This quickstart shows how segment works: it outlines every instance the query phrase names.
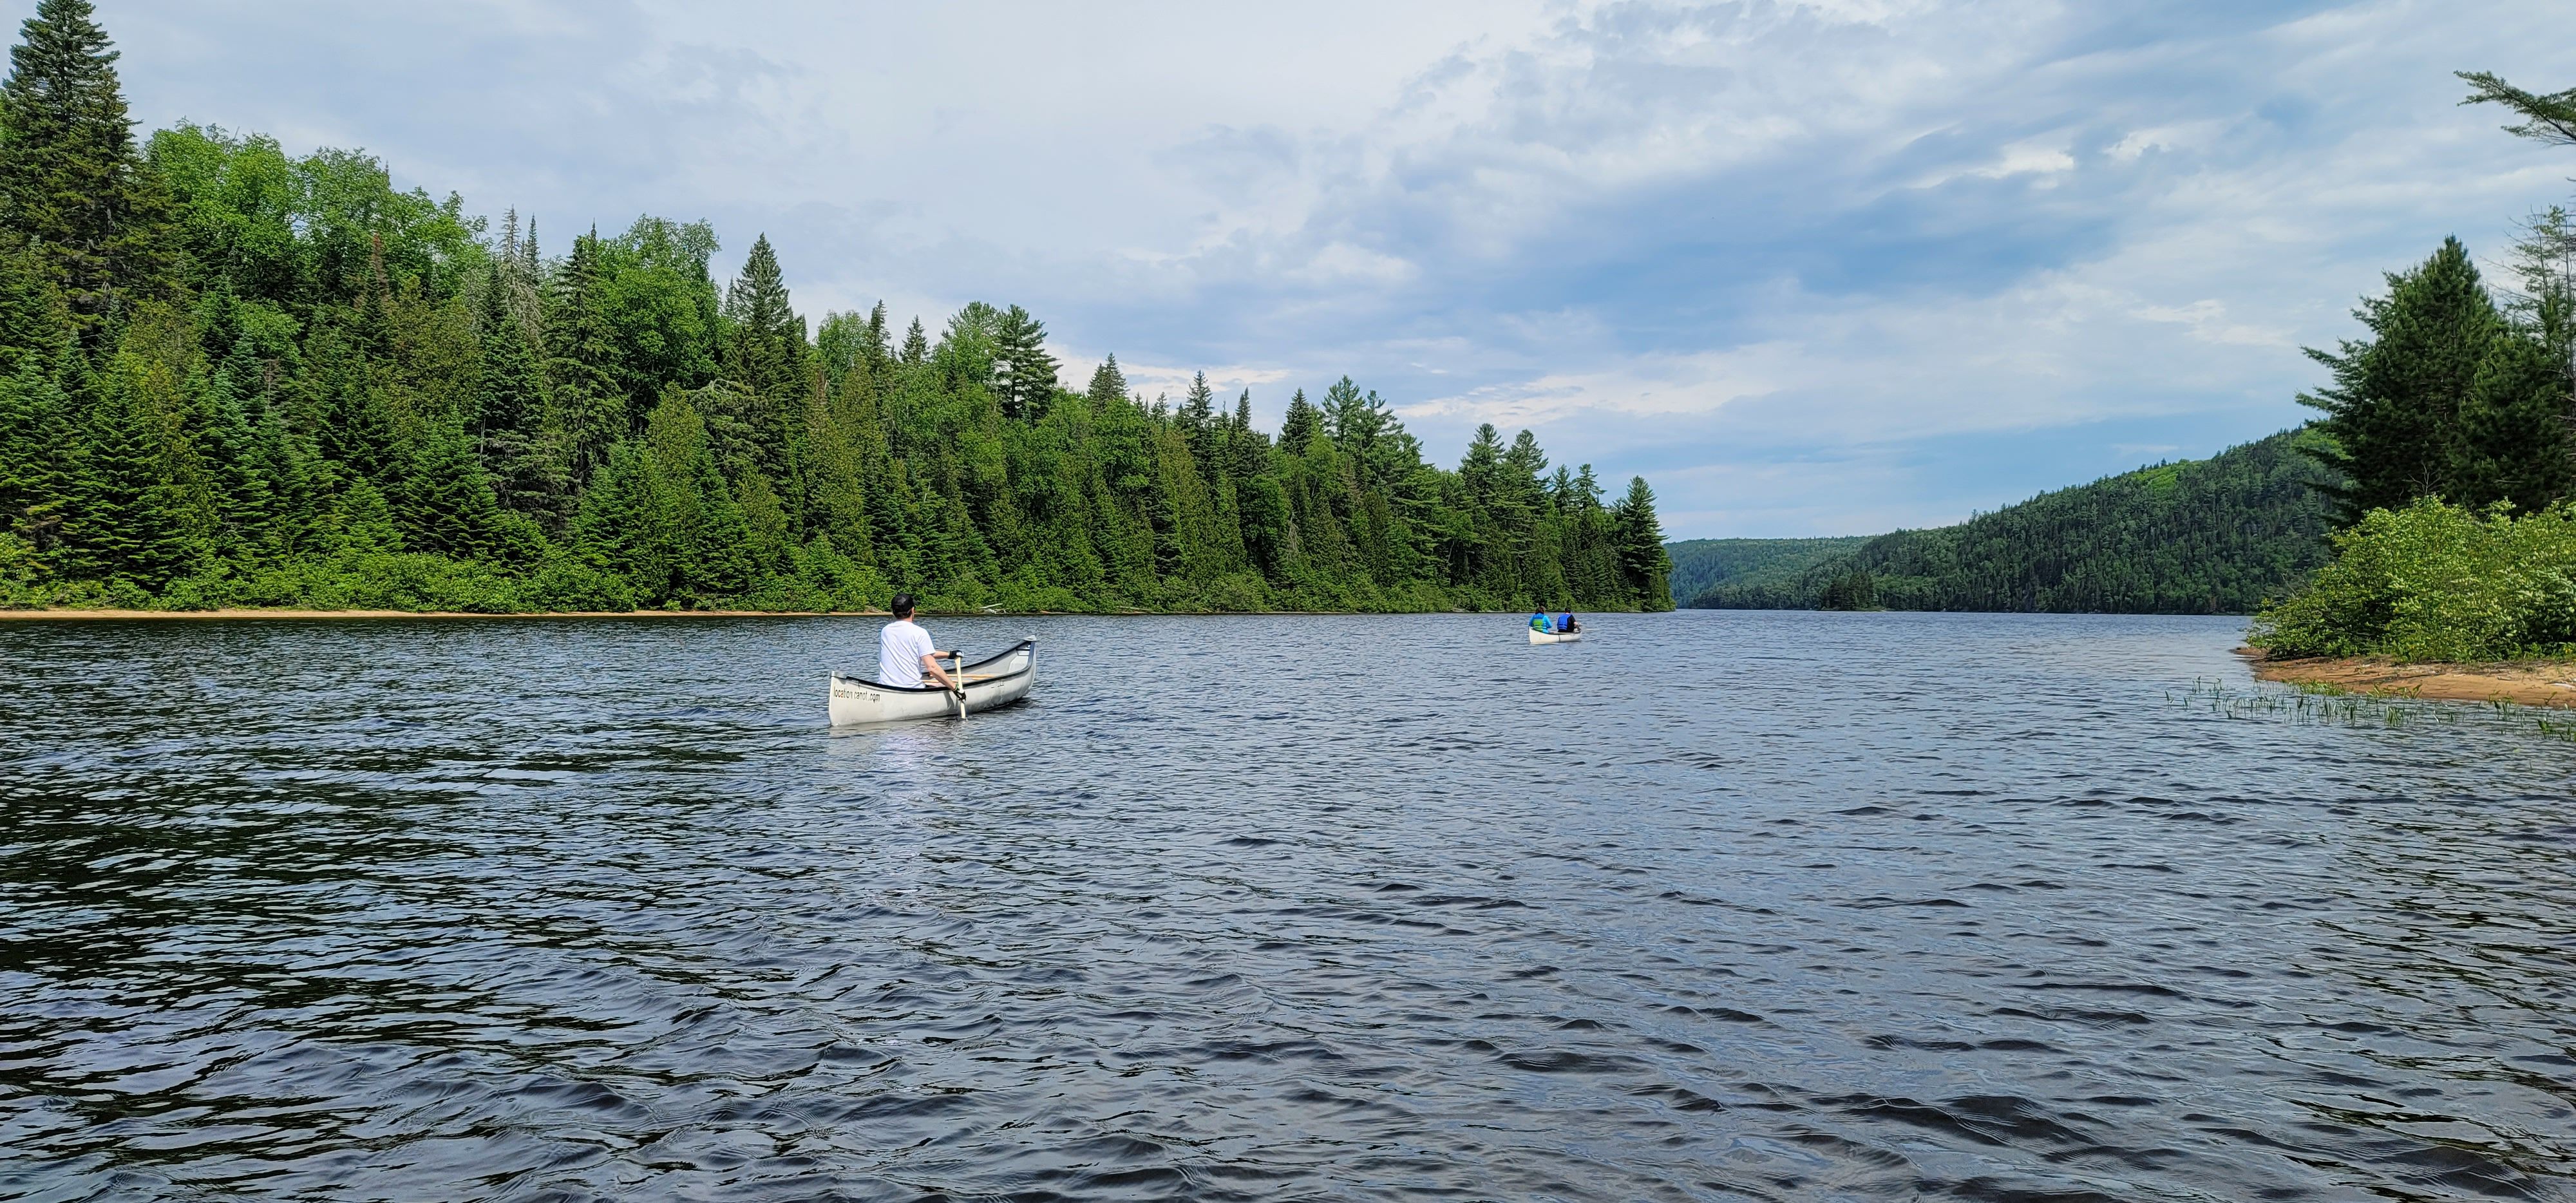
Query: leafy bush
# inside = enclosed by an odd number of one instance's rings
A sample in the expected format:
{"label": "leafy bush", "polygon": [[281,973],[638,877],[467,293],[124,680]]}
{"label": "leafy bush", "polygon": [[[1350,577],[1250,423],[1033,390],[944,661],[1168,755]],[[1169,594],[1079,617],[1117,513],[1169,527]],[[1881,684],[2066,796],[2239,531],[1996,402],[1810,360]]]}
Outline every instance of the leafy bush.
{"label": "leafy bush", "polygon": [[2261,612],[2250,643],[2276,656],[2387,656],[2402,661],[2471,661],[2576,655],[2576,509],[2564,504],[2531,514],[2513,515],[2502,504],[2483,513],[2423,498],[2399,510],[2372,510],[2351,528],[2331,537],[2338,554],[2301,592]]}

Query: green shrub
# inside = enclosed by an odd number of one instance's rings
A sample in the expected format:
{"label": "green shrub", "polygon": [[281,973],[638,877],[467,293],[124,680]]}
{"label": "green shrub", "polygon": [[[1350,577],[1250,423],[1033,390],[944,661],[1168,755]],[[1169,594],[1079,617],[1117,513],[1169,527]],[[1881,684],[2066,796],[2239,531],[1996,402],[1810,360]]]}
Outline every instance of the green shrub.
{"label": "green shrub", "polygon": [[2467,662],[2576,654],[2576,508],[2563,505],[2521,516],[2499,506],[2482,514],[2427,498],[2398,510],[2374,510],[2332,540],[2338,555],[2300,592],[2260,613],[2250,642],[2276,656],[2387,656],[2402,661]]}
{"label": "green shrub", "polygon": [[633,591],[624,578],[572,557],[559,557],[549,561],[517,589],[516,609],[541,612],[632,611],[635,607]]}

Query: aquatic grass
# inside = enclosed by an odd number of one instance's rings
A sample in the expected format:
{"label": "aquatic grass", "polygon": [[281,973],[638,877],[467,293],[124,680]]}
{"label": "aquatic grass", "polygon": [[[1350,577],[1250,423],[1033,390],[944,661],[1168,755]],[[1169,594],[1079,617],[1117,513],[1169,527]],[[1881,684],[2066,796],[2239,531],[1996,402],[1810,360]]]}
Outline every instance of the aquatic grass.
{"label": "aquatic grass", "polygon": [[2458,726],[2472,719],[2481,726],[2576,744],[2576,720],[2548,708],[2524,706],[2499,697],[2480,704],[2428,701],[2406,687],[2360,693],[2331,683],[2300,683],[2286,687],[2259,686],[2248,690],[2217,678],[2199,677],[2186,689],[2165,691],[2166,703],[2184,710],[2234,720],[2285,720],[2295,725],[2389,729],[2428,724]]}

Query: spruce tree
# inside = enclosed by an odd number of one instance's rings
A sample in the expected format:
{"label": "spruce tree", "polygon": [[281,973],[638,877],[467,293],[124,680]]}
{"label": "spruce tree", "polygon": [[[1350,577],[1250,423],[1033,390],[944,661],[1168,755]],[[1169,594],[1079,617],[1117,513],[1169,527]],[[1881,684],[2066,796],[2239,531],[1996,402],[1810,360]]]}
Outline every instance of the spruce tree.
{"label": "spruce tree", "polygon": [[393,482],[398,472],[394,431],[365,359],[349,343],[337,340],[327,331],[318,337],[323,346],[312,374],[321,393],[321,414],[316,430],[320,454],[349,472],[381,486]]}
{"label": "spruce tree", "polygon": [[500,525],[498,507],[480,461],[460,420],[452,415],[432,419],[417,442],[400,491],[396,519],[407,549],[466,559],[482,558],[496,551]]}
{"label": "spruce tree", "polygon": [[343,555],[357,555],[401,552],[404,548],[402,537],[391,506],[382,492],[365,477],[349,480],[333,506],[327,522],[331,541]]}
{"label": "spruce tree", "polygon": [[1248,387],[1239,396],[1231,424],[1227,446],[1229,451],[1228,475],[1241,480],[1249,480],[1264,473],[1269,464],[1270,450],[1268,437],[1252,429],[1251,403]]}
{"label": "spruce tree", "polygon": [[862,360],[871,382],[881,382],[891,361],[890,334],[885,303],[879,299],[871,309],[862,346]]}
{"label": "spruce tree", "polygon": [[599,267],[599,243],[595,233],[575,240],[573,251],[554,277],[546,311],[547,381],[552,394],[555,425],[563,431],[576,480],[604,461],[608,447],[630,433],[626,404],[615,370],[613,337],[606,319]]}
{"label": "spruce tree", "polygon": [[21,355],[13,373],[0,380],[0,531],[12,532],[41,551],[57,544],[71,494],[78,453],[70,427],[68,399],[40,355]]}
{"label": "spruce tree", "polygon": [[252,433],[254,458],[269,501],[270,518],[261,540],[266,548],[280,555],[293,555],[311,545],[324,470],[312,440],[289,429],[283,410],[271,404],[266,390],[251,392],[244,415]]}
{"label": "spruce tree", "polygon": [[165,291],[172,272],[166,194],[140,159],[114,65],[118,57],[87,0],[41,0],[11,53],[12,73],[0,87],[0,223],[40,276],[60,291],[76,329],[94,348],[103,329],[136,299]]}
{"label": "spruce tree", "polygon": [[900,353],[900,362],[906,365],[920,365],[927,361],[929,354],[929,345],[921,319],[917,315],[911,322],[904,339]]}
{"label": "spruce tree", "polygon": [[1303,389],[1299,389],[1292,396],[1283,421],[1279,443],[1283,449],[1295,454],[1304,454],[1323,429],[1321,412],[1306,399]]}
{"label": "spruce tree", "polygon": [[1643,477],[1632,477],[1628,492],[1613,509],[1612,528],[1625,585],[1638,607],[1651,612],[1674,609],[1668,581],[1670,561],[1654,506],[1655,496]]}
{"label": "spruce tree", "polygon": [[2319,486],[2339,500],[2347,523],[2374,509],[2398,508],[2415,498],[2457,492],[2452,474],[2461,406],[2504,323],[2465,248],[2453,237],[2416,269],[2390,275],[2386,297],[2366,299],[2355,314],[2369,330],[2368,338],[2344,341],[2336,354],[2310,348],[2307,354],[2333,371],[2334,384],[2298,400],[2327,414],[2317,425],[2331,442],[2310,452],[2340,472],[2348,483]]}
{"label": "spruce tree", "polygon": [[69,343],[74,334],[69,314],[52,288],[40,279],[40,270],[27,254],[11,248],[5,233],[0,233],[0,371],[14,370],[18,358],[32,354],[50,354]]}
{"label": "spruce tree", "polygon": [[1042,418],[1057,386],[1058,361],[1044,350],[1045,327],[1023,308],[1014,304],[1001,314],[994,335],[996,358],[996,392],[1006,418],[1031,423]]}
{"label": "spruce tree", "polygon": [[185,434],[205,466],[220,525],[215,550],[224,555],[240,555],[262,541],[272,520],[273,496],[261,465],[257,438],[235,384],[235,369],[228,362],[191,390],[194,395]]}
{"label": "spruce tree", "polygon": [[1096,369],[1086,388],[1086,398],[1095,413],[1105,413],[1111,406],[1128,401],[1128,383],[1117,363],[1114,353],[1110,353]]}
{"label": "spruce tree", "polygon": [[764,475],[787,486],[788,493],[801,492],[795,478],[798,437],[795,430],[807,387],[804,371],[806,349],[802,319],[794,313],[775,252],[762,234],[751,248],[741,274],[728,289],[724,311],[728,329],[724,366],[727,376],[758,402],[749,418],[757,453],[756,466]]}
{"label": "spruce tree", "polygon": [[119,393],[109,393],[91,406],[87,451],[80,464],[81,478],[73,482],[74,510],[66,535],[78,574],[95,578],[122,578],[153,592],[193,565],[199,549],[186,530],[187,498],[164,469],[159,434],[137,404]]}
{"label": "spruce tree", "polygon": [[2576,445],[2572,447],[2566,367],[2537,334],[2515,331],[2496,338],[2459,406],[2458,430],[2451,444],[2448,498],[2475,508],[2503,500],[2524,511],[2537,510],[2576,493]]}
{"label": "spruce tree", "polygon": [[[546,434],[547,405],[543,375],[512,302],[510,285],[497,258],[488,270],[478,321],[481,342],[476,391],[476,441],[499,505],[550,521],[560,516],[560,502],[568,482]],[[580,412],[598,413],[585,395]]]}
{"label": "spruce tree", "polygon": [[794,315],[777,256],[763,233],[755,240],[740,274],[728,289],[724,309],[727,331],[723,365],[729,377],[741,387],[765,399],[798,392],[803,336],[801,319]]}

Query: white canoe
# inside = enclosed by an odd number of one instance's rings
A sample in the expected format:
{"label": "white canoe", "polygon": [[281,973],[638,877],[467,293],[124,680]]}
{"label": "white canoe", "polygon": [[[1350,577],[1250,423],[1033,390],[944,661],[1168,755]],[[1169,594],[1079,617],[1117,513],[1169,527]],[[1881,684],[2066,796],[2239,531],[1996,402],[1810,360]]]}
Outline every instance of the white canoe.
{"label": "white canoe", "polygon": [[1529,642],[1534,645],[1578,642],[1584,637],[1581,631],[1559,633],[1541,631],[1533,627],[1528,630]]}
{"label": "white canoe", "polygon": [[[959,713],[956,695],[934,684],[916,688],[897,687],[836,673],[830,679],[829,722],[835,726],[954,716]],[[996,656],[964,667],[966,711],[971,714],[1023,701],[1034,683],[1034,639],[1027,640]]]}

